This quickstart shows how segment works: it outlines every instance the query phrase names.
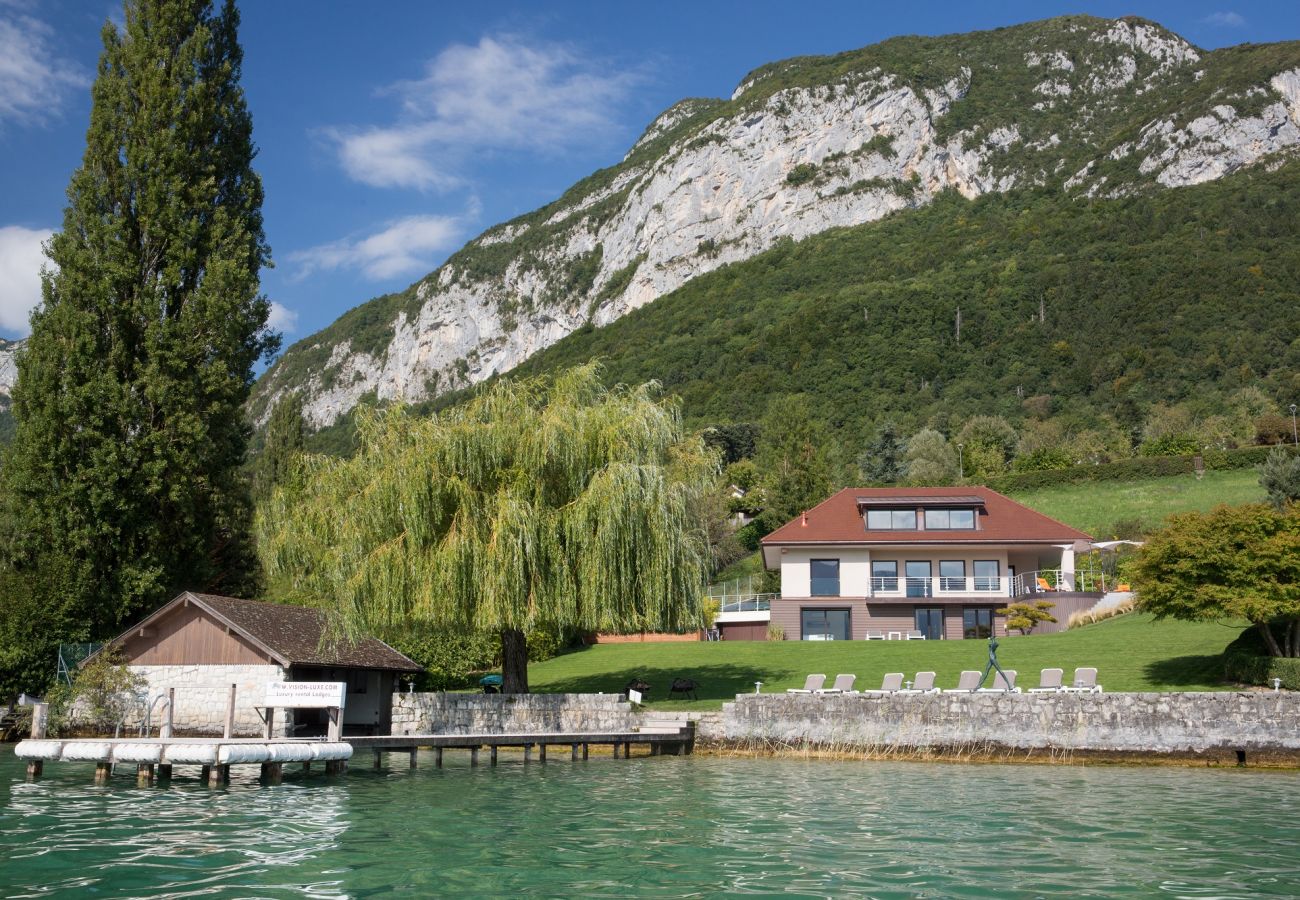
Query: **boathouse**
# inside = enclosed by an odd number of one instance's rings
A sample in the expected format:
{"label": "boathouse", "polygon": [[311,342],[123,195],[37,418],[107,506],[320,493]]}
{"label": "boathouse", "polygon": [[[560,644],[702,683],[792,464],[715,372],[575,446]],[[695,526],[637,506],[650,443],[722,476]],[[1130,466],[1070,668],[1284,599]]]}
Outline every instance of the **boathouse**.
{"label": "boathouse", "polygon": [[[343,734],[387,734],[391,730],[393,693],[400,688],[402,679],[422,670],[418,664],[378,639],[368,638],[332,646],[323,641],[324,615],[315,609],[197,593],[184,592],[105,646],[119,648],[129,669],[144,676],[147,686],[137,721],[152,707],[151,719],[156,724],[162,715],[161,698],[174,690],[173,726],[176,734],[222,734],[229,714],[231,687],[235,686],[233,735],[262,735],[266,683],[280,681],[346,682]],[[285,737],[325,734],[325,710],[303,709],[275,717],[276,733]]]}

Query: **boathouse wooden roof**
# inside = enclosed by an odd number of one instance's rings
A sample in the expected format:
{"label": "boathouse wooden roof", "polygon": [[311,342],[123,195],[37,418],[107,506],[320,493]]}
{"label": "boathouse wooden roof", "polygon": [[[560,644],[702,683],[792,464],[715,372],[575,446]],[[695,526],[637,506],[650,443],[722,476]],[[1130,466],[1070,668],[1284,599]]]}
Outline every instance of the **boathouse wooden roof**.
{"label": "boathouse wooden roof", "polygon": [[[169,658],[152,653],[147,661],[156,664],[177,664],[215,662],[209,643],[233,636],[238,639],[232,649],[239,658],[222,658],[223,662],[273,662],[287,668],[308,666],[412,672],[421,671],[420,665],[377,638],[365,637],[353,643],[325,641],[325,614],[317,609],[185,591],[145,619],[121,634],[107,645],[125,648],[130,659],[147,648],[152,651],[163,638],[178,633],[174,623],[201,618],[208,627],[208,634],[195,627],[192,639],[176,641]],[[214,651],[228,655],[231,649]]]}

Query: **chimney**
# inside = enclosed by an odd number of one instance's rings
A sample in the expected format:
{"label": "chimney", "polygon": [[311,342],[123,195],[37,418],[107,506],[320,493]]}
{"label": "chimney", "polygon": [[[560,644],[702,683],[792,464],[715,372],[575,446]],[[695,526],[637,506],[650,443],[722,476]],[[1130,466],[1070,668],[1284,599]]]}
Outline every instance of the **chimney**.
{"label": "chimney", "polygon": [[802,512],[802,516],[801,527],[807,527],[808,521],[807,514],[806,510]]}

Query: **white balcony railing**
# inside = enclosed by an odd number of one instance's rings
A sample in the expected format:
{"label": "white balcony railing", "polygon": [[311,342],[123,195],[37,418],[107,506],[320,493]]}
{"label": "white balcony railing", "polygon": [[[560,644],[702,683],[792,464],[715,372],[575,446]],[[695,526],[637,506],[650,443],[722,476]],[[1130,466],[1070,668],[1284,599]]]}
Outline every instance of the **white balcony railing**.
{"label": "white balcony railing", "polygon": [[944,577],[872,577],[871,582],[871,597],[925,598],[952,595],[976,595],[998,597],[1012,597],[1013,579],[1008,576],[986,576]]}

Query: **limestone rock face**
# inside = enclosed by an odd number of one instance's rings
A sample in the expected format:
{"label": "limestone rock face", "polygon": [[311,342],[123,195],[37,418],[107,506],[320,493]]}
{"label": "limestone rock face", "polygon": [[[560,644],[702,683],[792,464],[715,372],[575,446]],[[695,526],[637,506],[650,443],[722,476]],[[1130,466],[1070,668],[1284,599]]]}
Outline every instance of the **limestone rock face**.
{"label": "limestone rock face", "polygon": [[[657,117],[619,165],[591,176],[547,208],[485,232],[417,285],[411,299],[390,312],[391,330],[362,344],[334,326],[296,345],[260,382],[251,408],[255,422],[265,422],[278,394],[303,390],[305,415],[315,428],[332,424],[362,400],[419,401],[500,374],[580,328],[607,324],[713,269],[828,229],[862,224],[927,203],[948,189],[967,197],[1044,185],[1084,196],[1107,196],[1200,183],[1300,148],[1300,68],[1270,74],[1246,92],[1223,92],[1209,103],[1193,90],[1205,75],[1206,55],[1154,24],[1125,20],[1064,21],[1057,31],[1034,31],[1014,60],[956,53],[939,77],[915,78],[904,66],[848,65],[819,80],[793,77],[812,64],[800,59],[759,70],[743,81],[730,100],[684,100]],[[1016,98],[979,119],[968,111],[990,108],[993,85]]]}
{"label": "limestone rock face", "polygon": [[12,391],[17,378],[16,355],[23,345],[23,341],[8,341],[0,340],[0,412],[8,411],[12,403]]}

